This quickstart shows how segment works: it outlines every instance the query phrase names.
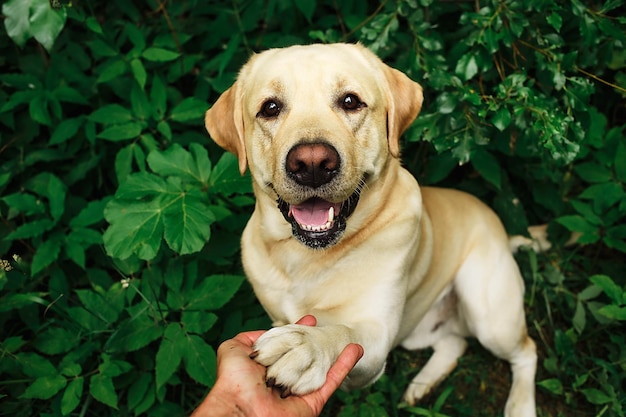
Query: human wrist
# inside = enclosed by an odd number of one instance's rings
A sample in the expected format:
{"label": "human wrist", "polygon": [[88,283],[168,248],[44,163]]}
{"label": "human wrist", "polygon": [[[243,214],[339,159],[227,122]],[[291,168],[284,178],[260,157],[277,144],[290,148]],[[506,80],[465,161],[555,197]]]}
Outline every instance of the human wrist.
{"label": "human wrist", "polygon": [[193,417],[253,417],[254,413],[251,413],[250,406],[246,401],[242,401],[242,398],[228,389],[222,389],[218,382],[209,393],[203,404],[203,409],[204,413]]}

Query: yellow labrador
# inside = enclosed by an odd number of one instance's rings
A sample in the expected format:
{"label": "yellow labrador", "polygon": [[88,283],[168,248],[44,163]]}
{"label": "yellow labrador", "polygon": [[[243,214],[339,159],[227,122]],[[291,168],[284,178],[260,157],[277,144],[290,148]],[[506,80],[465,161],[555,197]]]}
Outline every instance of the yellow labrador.
{"label": "yellow labrador", "polygon": [[[327,371],[348,342],[362,344],[366,353],[344,382],[343,388],[362,387],[375,381],[383,373],[387,355],[398,344],[407,349],[434,348],[434,354],[409,385],[403,398],[413,405],[451,371],[466,348],[465,337],[475,337],[489,350],[512,364],[512,385],[505,409],[506,417],[535,417],[534,380],[536,365],[535,343],[527,335],[523,304],[523,281],[510,249],[508,236],[494,212],[473,197],[463,192],[420,186],[399,160],[399,137],[419,113],[422,102],[422,87],[383,62],[361,45],[337,44],[300,46],[265,51],[252,57],[233,84],[206,114],[206,127],[217,144],[237,155],[242,174],[250,166],[257,203],[242,238],[242,254],[245,271],[257,296],[276,325],[256,342],[256,360],[267,367],[267,382],[283,389],[285,393],[304,394],[323,385]],[[318,320],[317,328],[292,324],[305,314],[313,314]]]}

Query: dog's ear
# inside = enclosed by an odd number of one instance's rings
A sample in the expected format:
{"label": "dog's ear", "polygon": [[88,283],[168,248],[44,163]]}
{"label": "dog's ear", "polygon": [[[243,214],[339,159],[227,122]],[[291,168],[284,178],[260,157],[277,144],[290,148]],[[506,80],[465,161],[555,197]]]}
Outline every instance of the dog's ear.
{"label": "dog's ear", "polygon": [[387,118],[388,140],[390,152],[394,157],[398,157],[400,153],[400,146],[399,141],[402,134],[412,123],[421,109],[423,98],[422,87],[403,73],[395,69],[383,64],[385,75],[387,79],[389,87],[387,94]]}
{"label": "dog's ear", "polygon": [[206,112],[205,119],[205,125],[207,130],[214,141],[220,146],[238,157],[239,169],[242,175],[246,172],[247,162],[244,135],[243,113],[241,95],[238,90],[238,84],[236,81],[235,84],[222,94],[211,108]]}

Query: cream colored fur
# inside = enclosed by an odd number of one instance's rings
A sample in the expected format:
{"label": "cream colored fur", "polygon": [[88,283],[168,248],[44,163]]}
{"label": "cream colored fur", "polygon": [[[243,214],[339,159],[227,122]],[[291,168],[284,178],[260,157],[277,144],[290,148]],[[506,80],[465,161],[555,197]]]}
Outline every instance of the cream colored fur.
{"label": "cream colored fur", "polygon": [[[328,369],[348,342],[360,343],[366,353],[345,381],[344,388],[362,387],[375,381],[384,371],[387,354],[399,344],[408,349],[435,348],[431,359],[408,385],[404,398],[410,405],[418,401],[452,370],[466,346],[465,337],[475,337],[493,354],[511,363],[513,382],[505,408],[506,417],[535,417],[534,382],[536,363],[535,345],[526,332],[523,302],[524,286],[504,229],[494,212],[475,198],[459,191],[421,187],[399,161],[399,137],[419,113],[422,102],[422,88],[403,74],[387,66],[361,45],[336,44],[301,46],[266,51],[251,58],[232,87],[224,93],[206,115],[206,126],[215,142],[238,156],[240,171],[251,170],[257,203],[242,238],[242,254],[245,271],[259,300],[277,326],[258,339],[256,360],[268,367],[267,378],[298,395],[319,388],[325,380]],[[360,202],[348,220],[345,234],[336,244],[320,250],[307,247],[292,236],[292,228],[277,208],[278,196],[294,205],[316,193],[297,186],[285,171],[285,157],[295,145],[321,139],[335,147],[342,164],[332,187],[325,187],[320,197],[337,202],[345,200],[360,186]],[[354,92],[367,106],[349,113],[337,105],[337,97]],[[276,118],[258,117],[267,99],[278,99],[283,107]],[[310,327],[292,324],[307,313],[316,316],[319,325]]]}

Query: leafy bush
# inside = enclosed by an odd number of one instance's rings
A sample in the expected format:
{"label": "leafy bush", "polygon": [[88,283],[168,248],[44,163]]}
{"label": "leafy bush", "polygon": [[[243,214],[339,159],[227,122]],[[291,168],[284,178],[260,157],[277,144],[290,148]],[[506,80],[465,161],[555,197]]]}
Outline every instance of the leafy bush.
{"label": "leafy bush", "polygon": [[[7,36],[0,37],[0,259],[0,324],[3,330],[0,346],[0,413],[8,415],[186,415],[201,399],[215,378],[215,350],[219,342],[243,330],[270,326],[243,277],[239,260],[239,237],[253,206],[249,177],[239,177],[236,159],[216,147],[203,129],[203,113],[229,85],[252,51],[297,43],[360,41],[425,86],[426,100],[422,114],[406,135],[402,158],[423,184],[440,184],[472,191],[496,209],[511,233],[523,233],[528,224],[550,222],[553,241],[564,242],[572,231],[582,235],[573,250],[557,247],[544,255],[521,253],[518,258],[526,278],[530,328],[539,347],[538,398],[539,416],[624,415],[626,288],[623,261],[626,245],[626,142],[624,138],[626,82],[624,1],[582,2],[483,0],[474,2],[283,0],[188,1],[182,2],[112,0],[70,3],[62,0],[7,0],[2,8]],[[416,407],[397,406],[406,380],[415,372],[424,355],[395,351],[386,375],[370,389],[335,395],[325,415],[494,415],[500,412],[508,386],[505,370],[477,346],[430,400]]]}

